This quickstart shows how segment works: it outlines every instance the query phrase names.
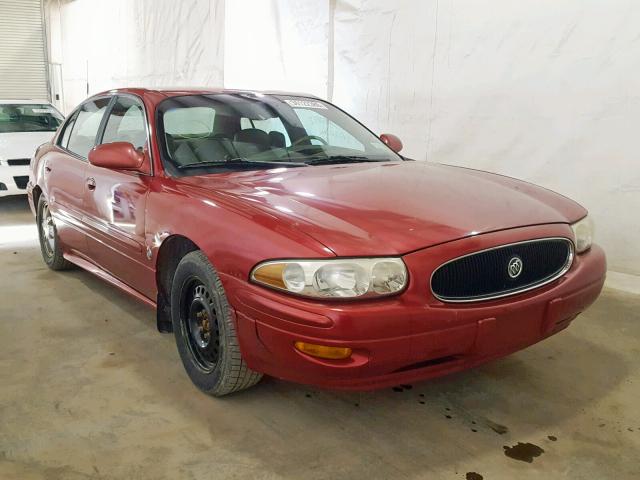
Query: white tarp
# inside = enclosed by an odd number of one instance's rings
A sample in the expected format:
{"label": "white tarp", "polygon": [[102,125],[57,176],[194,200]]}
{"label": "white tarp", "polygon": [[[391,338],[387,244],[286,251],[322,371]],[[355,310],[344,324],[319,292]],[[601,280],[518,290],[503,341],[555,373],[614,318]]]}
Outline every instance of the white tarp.
{"label": "white tarp", "polygon": [[637,80],[640,63],[640,3],[632,1],[517,1],[505,0],[467,1],[415,1],[353,0],[337,2],[335,16],[335,63],[334,100],[356,114],[377,131],[396,131],[405,142],[407,153],[417,158],[493,171],[537,183],[570,196],[585,205],[596,219],[597,239],[606,248],[611,269],[640,275],[640,250],[636,247],[640,232],[640,154],[637,127],[640,116],[640,85]]}
{"label": "white tarp", "polygon": [[329,2],[313,0],[287,0],[275,1],[233,0],[225,3],[225,46],[224,77],[225,85],[236,88],[272,90],[294,90],[326,97],[328,76]]}
{"label": "white tarp", "polygon": [[406,154],[415,158],[480,168],[517,177],[557,190],[583,203],[596,218],[598,241],[606,247],[611,269],[640,275],[640,250],[636,246],[640,233],[640,165],[636,126],[640,117],[640,88],[636,76],[640,62],[640,3],[633,0],[473,0],[184,0],[154,0],[68,1],[48,0],[49,17],[60,19],[49,49],[63,66],[66,110],[85,98],[88,80],[90,93],[118,86],[199,85],[306,91],[329,99],[351,112],[376,131],[397,133],[404,141]]}
{"label": "white tarp", "polygon": [[223,84],[224,48],[223,38],[224,26],[224,2],[215,0],[208,1],[194,0],[111,0],[107,1],[79,0],[60,3],[55,0],[49,0],[48,5],[50,10],[60,9],[59,22],[59,48],[54,37],[49,49],[60,57],[50,61],[62,63],[65,103],[64,107],[67,112],[90,94],[115,87],[136,86],[198,86],[219,85]]}

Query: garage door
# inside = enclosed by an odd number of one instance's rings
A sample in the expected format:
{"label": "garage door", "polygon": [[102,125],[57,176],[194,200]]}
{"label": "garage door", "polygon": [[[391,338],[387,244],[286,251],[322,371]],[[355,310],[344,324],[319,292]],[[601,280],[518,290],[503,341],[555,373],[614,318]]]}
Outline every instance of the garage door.
{"label": "garage door", "polygon": [[45,40],[42,16],[42,0],[0,0],[0,99],[48,99],[47,65],[45,53]]}

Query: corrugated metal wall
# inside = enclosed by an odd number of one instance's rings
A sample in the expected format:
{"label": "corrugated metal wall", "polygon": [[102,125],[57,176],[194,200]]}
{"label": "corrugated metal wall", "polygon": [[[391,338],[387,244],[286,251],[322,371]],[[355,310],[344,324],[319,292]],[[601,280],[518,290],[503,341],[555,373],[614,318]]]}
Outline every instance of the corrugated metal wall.
{"label": "corrugated metal wall", "polygon": [[0,99],[48,99],[47,61],[45,51],[45,38],[42,14],[42,0],[0,0]]}

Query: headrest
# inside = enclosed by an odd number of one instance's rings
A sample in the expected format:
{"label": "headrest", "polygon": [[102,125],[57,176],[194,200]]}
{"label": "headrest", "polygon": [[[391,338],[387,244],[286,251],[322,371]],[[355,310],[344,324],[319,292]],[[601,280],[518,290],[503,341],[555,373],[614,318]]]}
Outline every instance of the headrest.
{"label": "headrest", "polygon": [[270,144],[272,147],[279,148],[285,148],[286,144],[286,142],[285,137],[283,133],[278,131],[270,131],[268,134],[270,140]]}
{"label": "headrest", "polygon": [[233,138],[235,142],[251,143],[261,147],[268,148],[270,144],[270,139],[268,134],[262,130],[253,128],[238,131]]}

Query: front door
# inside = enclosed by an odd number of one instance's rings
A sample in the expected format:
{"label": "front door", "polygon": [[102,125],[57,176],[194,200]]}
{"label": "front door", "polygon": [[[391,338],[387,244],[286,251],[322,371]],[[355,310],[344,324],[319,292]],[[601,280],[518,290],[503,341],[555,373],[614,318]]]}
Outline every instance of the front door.
{"label": "front door", "polygon": [[90,256],[93,262],[125,284],[148,296],[153,294],[155,278],[153,265],[147,257],[147,249],[145,241],[145,216],[146,202],[152,175],[149,154],[145,109],[138,98],[126,95],[117,97],[108,114],[98,143],[127,142],[144,151],[147,158],[142,172],[132,172],[108,169],[88,164],[86,170],[86,186],[84,194],[84,222],[87,226],[89,233],[87,240]]}

